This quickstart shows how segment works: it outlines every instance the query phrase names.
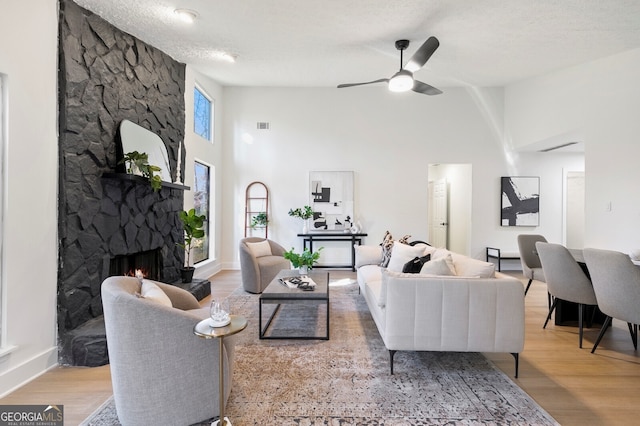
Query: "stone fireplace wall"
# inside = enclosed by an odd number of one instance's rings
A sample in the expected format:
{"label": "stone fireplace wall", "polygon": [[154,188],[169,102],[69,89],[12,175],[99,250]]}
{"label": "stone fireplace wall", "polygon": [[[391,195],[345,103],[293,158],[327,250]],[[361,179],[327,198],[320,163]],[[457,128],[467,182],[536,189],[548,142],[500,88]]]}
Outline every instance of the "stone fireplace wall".
{"label": "stone fireplace wall", "polygon": [[[177,281],[184,261],[184,251],[175,244],[182,241],[182,226],[177,213],[183,209],[183,191],[175,185],[166,185],[155,193],[145,181],[120,179],[111,175],[122,167],[117,164],[116,152],[117,128],[122,119],[127,119],[159,135],[167,147],[174,183],[184,178],[175,174],[178,155],[184,160],[183,146],[185,122],[184,102],[185,66],[157,49],[116,28],[101,18],[68,0],[61,0],[59,27],[59,258],[58,281],[58,325],[60,338],[64,343],[65,335],[89,320],[102,314],[100,286],[109,273],[109,264],[112,257],[161,248],[162,256],[162,280],[168,282]],[[61,352],[61,363],[74,363]]]}

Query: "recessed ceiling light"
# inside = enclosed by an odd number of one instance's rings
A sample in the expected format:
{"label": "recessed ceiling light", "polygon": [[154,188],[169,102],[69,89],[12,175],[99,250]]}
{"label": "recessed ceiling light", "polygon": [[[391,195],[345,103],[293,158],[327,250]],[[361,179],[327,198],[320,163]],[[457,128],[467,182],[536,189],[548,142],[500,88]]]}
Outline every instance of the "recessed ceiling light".
{"label": "recessed ceiling light", "polygon": [[183,22],[188,23],[193,23],[199,14],[195,11],[188,9],[175,9],[174,12]]}
{"label": "recessed ceiling light", "polygon": [[213,53],[212,51],[212,56],[214,59],[228,62],[233,63],[236,61],[237,55],[232,54],[224,51],[214,51]]}

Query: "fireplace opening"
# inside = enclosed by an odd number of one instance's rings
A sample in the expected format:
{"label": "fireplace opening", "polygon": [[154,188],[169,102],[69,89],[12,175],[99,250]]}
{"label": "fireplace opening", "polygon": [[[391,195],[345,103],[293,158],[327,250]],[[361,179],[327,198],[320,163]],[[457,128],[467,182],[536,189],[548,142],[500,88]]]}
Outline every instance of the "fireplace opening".
{"label": "fireplace opening", "polygon": [[144,277],[152,280],[161,281],[162,259],[160,249],[156,249],[125,255],[121,255],[111,259],[110,264],[110,276],[136,276],[136,271],[140,270]]}

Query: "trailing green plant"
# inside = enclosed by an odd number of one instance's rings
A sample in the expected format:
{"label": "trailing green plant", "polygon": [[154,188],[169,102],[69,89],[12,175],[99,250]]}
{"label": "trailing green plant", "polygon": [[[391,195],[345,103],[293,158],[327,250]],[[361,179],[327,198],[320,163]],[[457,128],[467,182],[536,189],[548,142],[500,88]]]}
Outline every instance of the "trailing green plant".
{"label": "trailing green plant", "polygon": [[251,225],[250,225],[252,229],[256,227],[257,226],[266,226],[268,223],[268,218],[266,212],[261,212],[256,215],[252,217]]}
{"label": "trailing green plant", "polygon": [[177,243],[177,245],[186,250],[186,266],[187,268],[191,266],[190,260],[191,250],[199,239],[200,239],[206,235],[203,228],[206,217],[205,215],[197,215],[195,209],[192,208],[188,211],[183,211],[179,212],[179,217],[183,224],[184,232],[184,244]]}
{"label": "trailing green plant", "polygon": [[142,176],[148,179],[153,190],[156,192],[161,189],[162,180],[160,175],[155,173],[162,171],[160,167],[148,163],[148,154],[143,152],[134,151],[124,154],[123,161],[127,166],[127,173],[132,174],[138,174],[134,172],[138,170]]}
{"label": "trailing green plant", "polygon": [[312,252],[308,249],[304,249],[304,251],[299,254],[294,252],[294,247],[289,251],[285,251],[283,255],[284,258],[290,261],[294,268],[298,268],[302,266],[306,266],[310,269],[312,269],[314,264],[317,263],[320,256],[320,252],[324,247],[320,247],[316,252]]}
{"label": "trailing green plant", "polygon": [[314,213],[311,207],[307,205],[301,208],[290,209],[288,213],[289,216],[296,217],[305,220],[312,218]]}

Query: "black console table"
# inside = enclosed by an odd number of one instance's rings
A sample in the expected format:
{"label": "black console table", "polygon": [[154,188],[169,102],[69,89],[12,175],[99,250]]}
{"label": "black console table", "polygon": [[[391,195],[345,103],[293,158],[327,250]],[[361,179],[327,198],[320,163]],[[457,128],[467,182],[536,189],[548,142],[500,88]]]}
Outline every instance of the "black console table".
{"label": "black console table", "polygon": [[362,245],[362,238],[367,236],[369,234],[363,233],[328,232],[322,232],[314,232],[297,234],[297,236],[303,238],[303,249],[307,249],[307,242],[309,245],[309,250],[313,253],[313,245],[314,241],[325,241],[340,242],[340,241],[349,243],[351,248],[351,265],[315,265],[314,268],[351,268],[352,271],[355,271],[355,244]]}

